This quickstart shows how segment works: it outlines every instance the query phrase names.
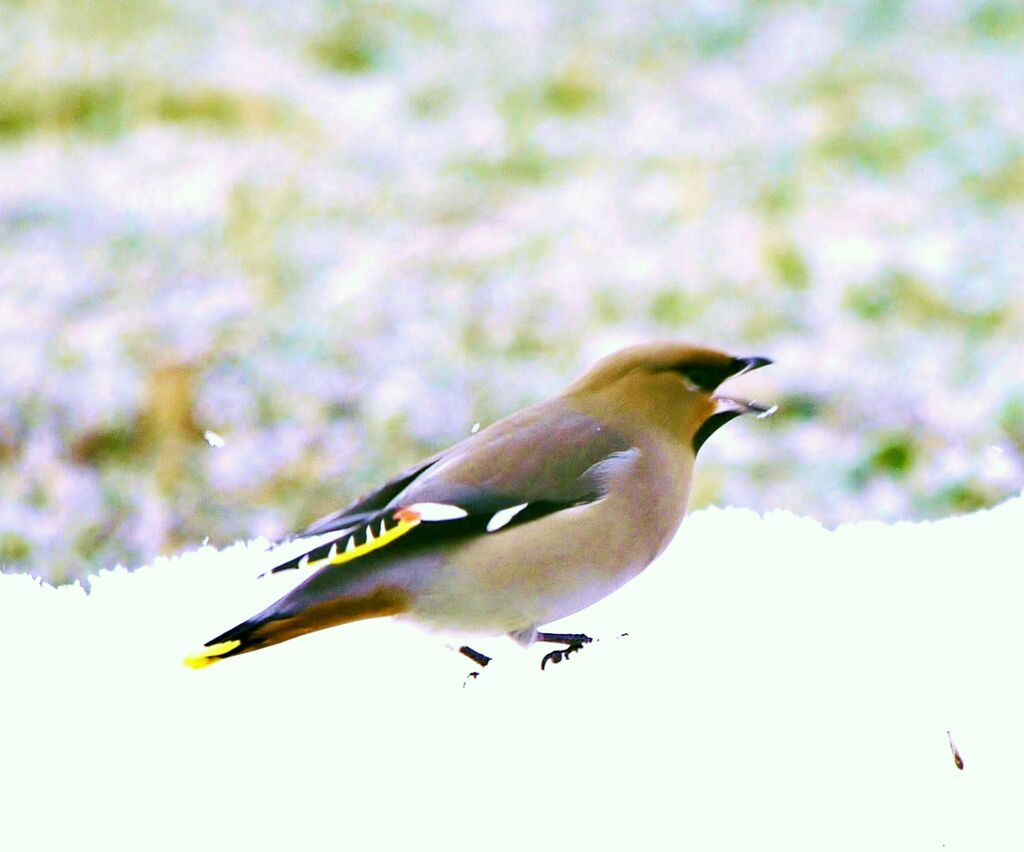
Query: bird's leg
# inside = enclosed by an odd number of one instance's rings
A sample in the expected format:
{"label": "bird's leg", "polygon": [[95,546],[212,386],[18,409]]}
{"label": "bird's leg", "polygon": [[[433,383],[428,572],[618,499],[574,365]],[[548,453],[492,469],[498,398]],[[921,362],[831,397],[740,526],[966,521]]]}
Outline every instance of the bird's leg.
{"label": "bird's leg", "polygon": [[486,667],[492,658],[485,655],[468,646],[464,645],[457,650],[462,654],[481,667],[481,668]]}
{"label": "bird's leg", "polygon": [[543,657],[541,663],[542,671],[549,662],[557,664],[574,652],[581,650],[584,645],[593,641],[591,637],[581,634],[567,634],[538,632],[535,637],[535,641],[563,644],[567,646],[550,652]]}
{"label": "bird's leg", "polygon": [[[487,666],[492,659],[484,654],[468,646],[464,645],[458,648],[459,653],[465,656],[482,668]],[[480,672],[475,670],[469,673],[463,683],[463,688],[469,680],[479,677]]]}

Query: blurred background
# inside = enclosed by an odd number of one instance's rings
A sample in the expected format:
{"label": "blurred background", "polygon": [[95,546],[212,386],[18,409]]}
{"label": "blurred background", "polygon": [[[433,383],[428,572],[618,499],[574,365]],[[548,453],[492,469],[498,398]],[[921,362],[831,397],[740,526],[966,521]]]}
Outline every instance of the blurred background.
{"label": "blurred background", "polygon": [[758,376],[758,398],[781,406],[772,420],[732,424],[704,448],[694,502],[796,510],[831,524],[860,519],[924,519],[971,511],[1020,492],[1024,475],[1024,6],[1017,0],[622,0],[411,1],[0,0],[0,567],[64,582],[106,566],[143,564],[159,553],[289,531],[322,515],[408,463],[558,389],[590,361],[619,345],[659,336],[686,339],[777,359]]}

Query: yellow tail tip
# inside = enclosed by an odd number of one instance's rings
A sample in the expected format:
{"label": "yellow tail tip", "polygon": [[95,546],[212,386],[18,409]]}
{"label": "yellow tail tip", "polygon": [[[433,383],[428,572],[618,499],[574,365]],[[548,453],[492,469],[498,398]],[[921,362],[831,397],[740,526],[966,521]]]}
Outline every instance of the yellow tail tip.
{"label": "yellow tail tip", "polygon": [[232,641],[223,642],[212,645],[203,649],[201,653],[187,657],[183,660],[183,664],[193,669],[199,669],[210,665],[218,661],[224,656],[240,646],[241,642],[237,640],[230,640]]}

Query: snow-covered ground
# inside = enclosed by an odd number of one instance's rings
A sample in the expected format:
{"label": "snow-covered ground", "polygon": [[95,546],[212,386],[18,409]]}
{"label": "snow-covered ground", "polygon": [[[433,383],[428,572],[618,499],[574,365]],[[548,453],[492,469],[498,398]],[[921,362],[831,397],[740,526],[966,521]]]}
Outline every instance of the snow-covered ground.
{"label": "snow-covered ground", "polygon": [[[625,849],[1019,849],[1024,843],[1020,806],[1024,768],[1024,690],[1021,686],[1024,496],[987,511],[930,523],[856,523],[829,531],[813,520],[789,514],[710,509],[692,514],[665,555],[642,577],[602,603],[560,625],[601,639],[560,665],[539,671],[540,648],[522,650],[504,638],[477,643],[496,659],[477,680],[465,678],[471,666],[436,637],[387,620],[346,626],[192,672],[180,658],[276,591],[252,580],[267,560],[259,544],[202,549],[137,570],[100,573],[81,587],[51,588],[23,575],[0,575],[0,669],[4,690],[2,849]],[[963,770],[955,765],[947,730],[962,754]]]}

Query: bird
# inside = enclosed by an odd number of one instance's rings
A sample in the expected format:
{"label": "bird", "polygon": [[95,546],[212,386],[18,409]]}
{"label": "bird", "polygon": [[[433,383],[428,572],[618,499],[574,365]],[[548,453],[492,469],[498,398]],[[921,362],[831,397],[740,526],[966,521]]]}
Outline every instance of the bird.
{"label": "bird", "polygon": [[[483,635],[508,635],[525,647],[539,641],[559,646],[542,658],[541,667],[560,662],[592,640],[585,633],[546,633],[540,628],[596,603],[642,572],[669,544],[686,513],[696,455],[708,438],[724,424],[741,415],[769,416],[776,408],[715,393],[725,380],[773,363],[767,357],[735,357],[723,351],[665,339],[633,345],[602,358],[552,398],[518,411],[402,471],[383,485],[290,537],[300,552],[265,573],[297,572],[303,579],[269,607],[211,639],[184,663],[196,669],[326,628],[369,618],[396,616],[435,630]],[[465,644],[457,649],[482,668],[492,659]]]}

